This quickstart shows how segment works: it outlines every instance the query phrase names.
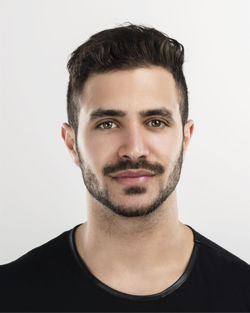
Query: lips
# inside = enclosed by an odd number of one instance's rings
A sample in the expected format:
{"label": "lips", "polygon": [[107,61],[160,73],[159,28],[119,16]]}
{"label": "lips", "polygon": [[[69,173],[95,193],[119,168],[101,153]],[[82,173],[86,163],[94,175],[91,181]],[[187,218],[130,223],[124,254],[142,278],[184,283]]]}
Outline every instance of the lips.
{"label": "lips", "polygon": [[138,170],[136,171],[124,171],[117,174],[111,177],[114,177],[112,178],[125,177],[133,177],[150,176],[155,176],[155,174],[149,171],[143,170]]}

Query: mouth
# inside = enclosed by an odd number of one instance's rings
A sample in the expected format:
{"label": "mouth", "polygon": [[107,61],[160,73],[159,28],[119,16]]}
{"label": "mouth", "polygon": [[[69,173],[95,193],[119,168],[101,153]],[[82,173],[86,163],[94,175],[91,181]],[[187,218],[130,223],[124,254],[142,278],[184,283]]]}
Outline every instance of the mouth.
{"label": "mouth", "polygon": [[120,184],[125,185],[141,185],[146,183],[153,179],[154,175],[150,176],[146,176],[128,177],[113,177],[114,180]]}

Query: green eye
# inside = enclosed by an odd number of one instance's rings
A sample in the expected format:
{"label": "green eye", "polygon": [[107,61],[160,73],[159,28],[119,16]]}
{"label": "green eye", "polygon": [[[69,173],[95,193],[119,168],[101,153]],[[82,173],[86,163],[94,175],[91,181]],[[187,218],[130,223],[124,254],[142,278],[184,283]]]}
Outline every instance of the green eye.
{"label": "green eye", "polygon": [[[155,119],[157,120],[151,120],[150,122],[154,121],[152,122],[154,122],[155,125],[159,125],[157,126],[153,128],[161,128],[159,127],[158,127],[160,125],[164,124],[166,126],[168,125],[164,122],[160,120]],[[155,123],[156,121],[159,123]]]}
{"label": "green eye", "polygon": [[[99,126],[104,125],[107,124],[105,125],[109,124],[110,126],[110,124],[115,122],[112,121],[106,121],[102,123],[97,126],[97,128],[102,128]],[[101,129],[112,129],[109,127],[107,128],[104,127],[104,128]]]}
{"label": "green eye", "polygon": [[[101,129],[105,130],[110,129],[112,129],[112,127],[106,127],[104,125],[110,125],[108,126],[113,125],[111,124],[116,122],[110,121],[104,121],[104,122],[96,126],[97,130],[98,128]],[[160,127],[163,123],[165,125],[164,127],[168,126],[167,122],[162,121],[157,119],[153,120],[151,120],[147,123],[154,122],[153,124],[157,126],[153,126],[153,128],[162,128]],[[102,127],[100,126],[104,126],[104,127]],[[158,123],[155,123],[156,122]]]}

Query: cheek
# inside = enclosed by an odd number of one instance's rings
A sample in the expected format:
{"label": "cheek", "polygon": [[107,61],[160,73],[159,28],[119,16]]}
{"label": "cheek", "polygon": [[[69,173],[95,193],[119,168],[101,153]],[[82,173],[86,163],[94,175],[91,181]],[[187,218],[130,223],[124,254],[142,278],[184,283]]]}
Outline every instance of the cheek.
{"label": "cheek", "polygon": [[107,162],[110,155],[111,148],[111,144],[110,140],[105,142],[105,140],[99,136],[91,136],[87,134],[80,139],[79,138],[80,142],[82,148],[81,151],[83,157],[86,162],[90,165],[92,169],[97,168],[102,168],[103,164],[105,164],[105,159]]}
{"label": "cheek", "polygon": [[94,157],[98,157],[103,156],[108,153],[111,149],[113,145],[115,145],[113,138],[105,138],[105,136],[97,136],[91,135],[93,136],[87,136],[85,140],[86,146],[86,148],[90,154]]}
{"label": "cheek", "polygon": [[160,156],[160,158],[164,160],[164,164],[170,162],[175,159],[179,152],[181,148],[181,144],[182,140],[180,135],[177,133],[171,132],[171,135],[170,133],[165,135],[166,136],[155,136],[154,140],[152,140],[152,149],[153,153]]}

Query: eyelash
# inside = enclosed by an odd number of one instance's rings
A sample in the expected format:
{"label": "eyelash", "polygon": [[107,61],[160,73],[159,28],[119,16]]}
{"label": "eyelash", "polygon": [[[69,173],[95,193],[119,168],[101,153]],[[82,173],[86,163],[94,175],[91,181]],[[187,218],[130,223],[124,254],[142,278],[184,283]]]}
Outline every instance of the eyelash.
{"label": "eyelash", "polygon": [[[114,121],[108,120],[106,121],[105,121],[97,125],[95,128],[98,129],[98,128],[104,130],[108,130],[113,128],[101,128],[100,126],[108,122],[116,123]],[[168,123],[158,119],[154,119],[147,122],[158,121],[159,121],[167,127],[168,125]],[[152,127],[155,128],[159,128],[159,129],[162,127]]]}

